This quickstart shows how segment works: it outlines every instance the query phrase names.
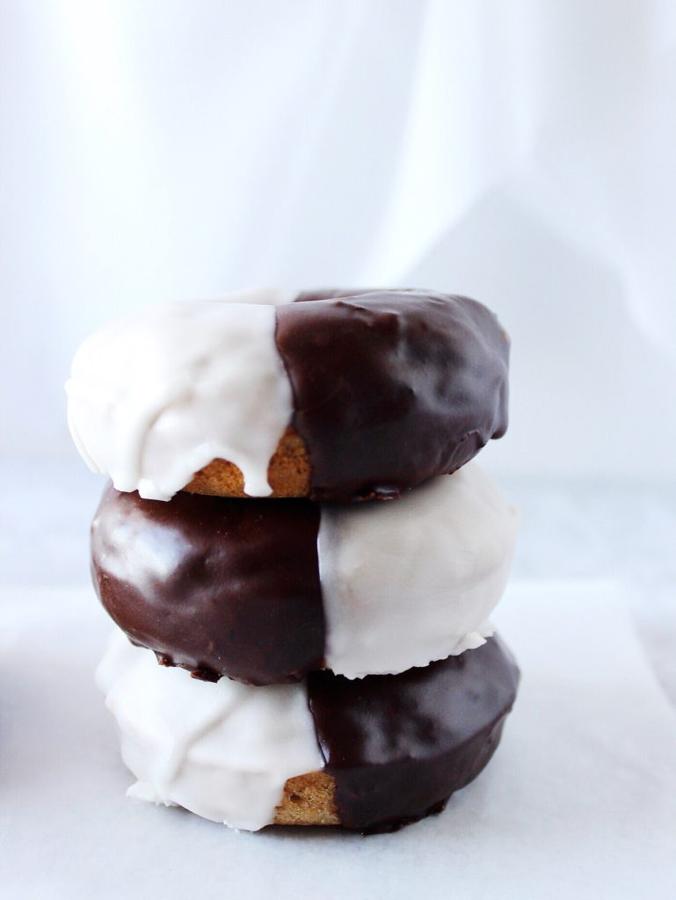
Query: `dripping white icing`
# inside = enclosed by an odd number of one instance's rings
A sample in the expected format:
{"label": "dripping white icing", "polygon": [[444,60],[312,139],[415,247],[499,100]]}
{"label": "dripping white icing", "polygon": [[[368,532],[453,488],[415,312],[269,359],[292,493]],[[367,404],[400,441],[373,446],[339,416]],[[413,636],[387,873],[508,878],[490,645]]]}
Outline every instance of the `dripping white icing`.
{"label": "dripping white icing", "polygon": [[277,290],[238,293],[218,301],[199,301],[154,308],[111,325],[87,338],[76,353],[67,385],[69,426],[77,447],[91,469],[109,474],[116,488],[123,491],[138,490],[143,498],[166,500],[189,482],[194,473],[217,457],[231,461],[242,471],[248,496],[267,496],[271,491],[266,477],[269,461],[292,415],[292,389],[275,343],[275,306],[291,298]]}
{"label": "dripping white icing", "polygon": [[182,670],[160,667],[151,651],[132,646],[122,632],[116,632],[97,671],[97,683],[106,695],[106,704],[119,724],[123,760],[138,780],[129,790],[128,795],[160,804],[181,806],[201,816],[242,830],[257,830],[273,822],[286,779],[323,768],[304,684],[251,687],[224,678],[216,683],[197,681]]}

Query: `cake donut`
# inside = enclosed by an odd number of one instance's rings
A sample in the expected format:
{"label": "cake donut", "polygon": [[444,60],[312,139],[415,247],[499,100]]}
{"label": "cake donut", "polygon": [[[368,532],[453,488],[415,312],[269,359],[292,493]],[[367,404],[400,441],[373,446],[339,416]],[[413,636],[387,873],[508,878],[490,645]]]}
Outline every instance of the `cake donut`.
{"label": "cake donut", "polygon": [[164,504],[107,487],[92,525],[92,570],[95,587],[107,612],[134,642],[154,650],[162,664],[183,666],[202,679],[214,680],[224,675],[255,685],[285,682],[324,667],[350,678],[398,672],[480,646],[492,631],[489,618],[505,587],[514,546],[517,516],[479,466],[473,462],[451,475],[434,478],[394,503],[349,505],[319,504],[303,499],[245,501],[180,493]]}
{"label": "cake donut", "polygon": [[435,476],[453,472],[470,460],[492,438],[503,436],[507,426],[508,338],[491,311],[469,298],[414,290],[322,291],[289,295],[269,290],[235,294],[225,300],[184,303],[149,311],[114,324],[86,339],[76,354],[67,386],[69,427],[78,448],[91,469],[108,474],[119,491],[137,491],[142,498],[167,500],[180,490],[234,497],[309,497],[316,500],[391,498]]}
{"label": "cake donut", "polygon": [[148,650],[134,647],[118,632],[100,666],[96,677],[120,729],[123,760],[138,780],[128,794],[152,802],[181,806],[203,817],[241,829],[256,830],[270,824],[337,825],[361,831],[390,830],[441,809],[451,794],[468,784],[487,764],[499,742],[504,722],[515,700],[519,677],[517,666],[503,643],[494,637],[477,649],[397,675],[371,676],[356,682],[328,672],[313,673],[301,684],[252,687],[224,679],[214,684],[196,681],[180,671],[159,668]]}

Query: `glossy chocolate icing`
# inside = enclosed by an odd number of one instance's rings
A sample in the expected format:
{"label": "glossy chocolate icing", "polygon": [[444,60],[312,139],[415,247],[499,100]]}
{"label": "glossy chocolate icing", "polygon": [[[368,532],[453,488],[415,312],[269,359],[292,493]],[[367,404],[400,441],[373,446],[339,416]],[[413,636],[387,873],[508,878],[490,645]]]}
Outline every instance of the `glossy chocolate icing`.
{"label": "glossy chocolate icing", "polygon": [[325,628],[316,549],[320,507],[306,500],[241,500],[178,493],[170,502],[141,500],[137,493],[120,493],[111,486],[106,489],[92,524],[92,577],[99,596],[108,613],[134,642],[155,650],[161,663],[185,667],[198,677],[214,680],[224,674],[254,685],[294,680],[307,670],[322,667],[324,650]]}
{"label": "glossy chocolate icing", "polygon": [[507,426],[509,340],[493,314],[479,303],[463,297],[407,290],[331,291],[302,292],[293,303],[277,307],[276,343],[291,382],[294,396],[293,426],[307,445],[311,463],[311,497],[316,500],[349,500],[393,497],[436,475],[452,472],[471,459],[489,439],[503,436]]}
{"label": "glossy chocolate icing", "polygon": [[337,807],[342,826],[362,831],[391,830],[442,808],[449,796],[467,784],[484,768],[498,745],[505,719],[515,700],[519,678],[518,668],[508,649],[495,637],[477,649],[397,675],[370,676],[353,681],[326,671],[312,673],[308,678],[309,703],[327,772],[335,778]]}

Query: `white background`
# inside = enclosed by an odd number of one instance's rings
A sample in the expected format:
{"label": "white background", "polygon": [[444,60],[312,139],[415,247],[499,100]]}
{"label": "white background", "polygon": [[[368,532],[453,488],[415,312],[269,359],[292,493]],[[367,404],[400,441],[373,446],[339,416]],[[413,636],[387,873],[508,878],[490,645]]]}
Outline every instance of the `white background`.
{"label": "white background", "polygon": [[307,0],[220,2],[167,0],[40,2],[0,0],[0,298],[3,328],[0,453],[69,454],[62,387],[71,355],[82,336],[117,313],[165,299],[216,296],[228,289],[262,285],[408,285],[469,293],[493,306],[513,336],[512,425],[509,439],[491,448],[484,458],[503,473],[648,480],[676,477],[676,234],[676,5],[645,0],[496,0]]}
{"label": "white background", "polygon": [[[513,337],[511,426],[507,436],[481,453],[522,512],[514,576],[526,581],[534,612],[513,637],[524,665],[524,688],[511,739],[484,778],[441,818],[402,832],[398,843],[361,844],[346,864],[326,854],[329,835],[294,843],[293,886],[320,884],[325,897],[359,896],[351,882],[403,892],[407,875],[438,875],[437,896],[451,894],[463,869],[467,896],[482,895],[494,869],[499,896],[526,898],[540,879],[561,897],[641,892],[672,897],[676,870],[665,844],[674,817],[670,736],[676,679],[676,3],[633,0],[0,0],[0,684],[0,729],[7,779],[0,782],[0,881],[4,898],[66,897],[147,894],[139,879],[183,896],[196,883],[206,897],[232,893],[233,862],[251,889],[288,871],[287,837],[225,839],[205,822],[127,803],[121,794],[128,781],[89,676],[106,625],[88,589],[87,526],[103,482],[86,472],[67,435],[63,386],[71,356],[85,334],[114,316],[148,304],[255,286],[417,286],[470,294],[494,308]],[[473,811],[489,791],[519,788],[504,820],[488,802],[481,833]],[[565,757],[570,740],[570,765],[582,774],[561,787],[546,768],[550,743]],[[576,578],[617,581],[601,617]],[[520,753],[518,716],[537,725]],[[497,837],[502,849],[486,863],[485,847]],[[415,835],[436,834],[420,855]],[[499,854],[514,845],[508,872]],[[467,843],[454,844],[456,821]]]}

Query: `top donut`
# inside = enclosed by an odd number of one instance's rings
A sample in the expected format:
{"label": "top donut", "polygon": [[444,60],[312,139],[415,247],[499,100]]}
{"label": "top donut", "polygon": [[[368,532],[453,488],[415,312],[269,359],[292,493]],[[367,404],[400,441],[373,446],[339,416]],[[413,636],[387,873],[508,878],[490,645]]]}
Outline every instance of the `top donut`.
{"label": "top donut", "polygon": [[322,290],[288,296],[273,290],[235,293],[222,300],[184,303],[150,310],[107,327],[88,338],[77,351],[67,385],[69,426],[76,444],[91,469],[108,474],[119,491],[138,491],[143,498],[166,500],[180,490],[225,496],[292,497],[342,501],[392,498],[434,476],[455,471],[477,454],[489,439],[503,436],[507,426],[509,339],[491,311],[470,298],[413,290]]}

